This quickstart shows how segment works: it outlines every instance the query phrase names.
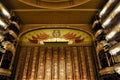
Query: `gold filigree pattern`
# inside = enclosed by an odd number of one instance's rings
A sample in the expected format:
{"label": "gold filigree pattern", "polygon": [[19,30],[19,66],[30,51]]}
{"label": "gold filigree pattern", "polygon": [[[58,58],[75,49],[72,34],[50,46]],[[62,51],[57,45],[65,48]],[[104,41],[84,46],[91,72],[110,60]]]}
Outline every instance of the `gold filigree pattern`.
{"label": "gold filigree pattern", "polygon": [[[42,47],[44,46],[27,47],[23,46],[25,47],[22,47],[20,54],[21,55],[18,61],[19,63],[17,68],[16,77],[15,79],[18,80],[52,80],[95,80],[95,71],[93,63],[92,52],[92,47],[88,46],[89,47],[83,46],[74,46],[62,47],[64,46],[58,47]],[[23,64],[25,65],[21,66],[19,66]],[[19,72],[21,73],[18,73]]]}

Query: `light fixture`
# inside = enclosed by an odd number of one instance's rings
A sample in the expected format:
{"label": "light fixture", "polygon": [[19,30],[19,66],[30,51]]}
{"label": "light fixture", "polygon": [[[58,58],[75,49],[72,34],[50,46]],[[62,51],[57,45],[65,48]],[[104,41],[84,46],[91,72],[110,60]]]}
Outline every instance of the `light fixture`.
{"label": "light fixture", "polygon": [[3,14],[9,18],[10,18],[10,13],[9,15],[8,11],[3,8],[2,9]]}
{"label": "light fixture", "polygon": [[9,20],[10,18],[11,17],[9,12],[7,10],[2,4],[1,2],[0,5],[0,10],[2,11],[3,15],[7,17]]}
{"label": "light fixture", "polygon": [[4,21],[0,19],[0,26],[2,26],[5,30],[7,28],[7,24],[4,22],[2,22]]}
{"label": "light fixture", "polygon": [[114,48],[113,50],[110,50],[110,54],[112,55],[116,55],[118,51],[119,53],[120,49],[120,48],[116,47],[118,48]]}
{"label": "light fixture", "polygon": [[106,25],[107,26],[110,22],[112,19],[113,18],[108,18],[102,25],[102,26],[104,29]]}
{"label": "light fixture", "polygon": [[102,26],[104,29],[111,21],[120,11],[120,2],[115,8],[106,19],[103,23]]}
{"label": "light fixture", "polygon": [[120,76],[120,67],[119,67],[115,69],[116,73],[118,73]]}
{"label": "light fixture", "polygon": [[103,13],[104,15],[105,13],[109,7],[115,0],[109,0],[104,7],[101,12],[100,11],[99,17],[102,17]]}
{"label": "light fixture", "polygon": [[110,48],[109,54],[110,53],[112,55],[117,55],[117,54],[120,50],[120,43],[117,44]]}
{"label": "light fixture", "polygon": [[112,30],[111,32],[106,35],[106,40],[108,40],[112,39],[112,36],[113,38],[115,34],[119,32],[120,32],[120,23],[118,23]]}
{"label": "light fixture", "polygon": [[110,32],[110,33],[106,35],[106,40],[110,40],[117,32],[115,31],[114,31]]}
{"label": "light fixture", "polygon": [[120,64],[116,64],[114,67],[115,72],[120,75]]}
{"label": "light fixture", "polygon": [[99,16],[100,17],[106,12],[107,8],[106,5],[100,13]]}
{"label": "light fixture", "polygon": [[120,2],[115,9],[114,12],[115,14],[116,12],[116,14],[120,12]]}

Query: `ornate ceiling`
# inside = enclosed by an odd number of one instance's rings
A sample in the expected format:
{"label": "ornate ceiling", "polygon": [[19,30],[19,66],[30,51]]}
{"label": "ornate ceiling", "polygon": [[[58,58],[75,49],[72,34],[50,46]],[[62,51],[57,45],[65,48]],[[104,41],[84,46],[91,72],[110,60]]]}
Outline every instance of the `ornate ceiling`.
{"label": "ornate ceiling", "polygon": [[2,0],[3,2],[6,6],[14,11],[16,15],[18,15],[21,19],[21,21],[25,24],[89,24],[91,20],[91,19],[93,16],[107,0]]}
{"label": "ornate ceiling", "polygon": [[41,8],[52,8],[56,9],[61,8],[69,8],[75,6],[81,5],[86,3],[91,0],[17,0],[28,5]]}

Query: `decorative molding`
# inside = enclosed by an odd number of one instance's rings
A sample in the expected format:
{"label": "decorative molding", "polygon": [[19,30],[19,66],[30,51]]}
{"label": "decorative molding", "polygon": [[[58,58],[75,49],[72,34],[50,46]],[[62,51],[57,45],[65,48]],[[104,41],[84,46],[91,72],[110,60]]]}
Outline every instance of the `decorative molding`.
{"label": "decorative molding", "polygon": [[87,33],[81,30],[74,29],[68,28],[56,28],[58,29],[54,28],[47,28],[49,29],[43,28],[44,29],[40,28],[42,29],[33,30],[28,32],[24,34],[20,37],[20,41],[24,43],[25,41],[25,43],[36,44],[44,44],[44,42],[58,42],[56,43],[62,42],[66,42],[67,40],[68,44],[75,44],[88,43],[92,41],[92,39],[91,35],[90,35]]}
{"label": "decorative molding", "polygon": [[[65,8],[76,7],[74,6],[82,5],[92,0],[74,0],[76,1],[71,0],[60,2],[47,2],[43,0],[38,1],[38,2],[34,0],[17,0],[27,5],[34,6],[32,7],[45,8],[49,8],[54,9]],[[56,4],[55,5],[55,3],[56,3]]]}
{"label": "decorative molding", "polygon": [[[47,29],[51,29],[49,28],[53,29],[52,28],[54,29],[61,28],[64,29],[62,28],[68,29],[66,28],[70,29],[74,29],[83,31],[89,34],[92,38],[94,38],[94,37],[90,29],[86,27],[90,26],[92,25],[86,24],[26,24],[22,26],[25,28],[25,30],[24,30],[20,33],[19,38],[24,34],[30,31],[35,30],[46,28]],[[29,27],[27,28],[24,27]],[[92,39],[92,41],[93,40],[95,39]],[[32,27],[34,28],[31,28]]]}
{"label": "decorative molding", "polygon": [[31,12],[35,11],[33,12],[44,11],[98,11],[98,9],[13,9],[13,11],[18,12],[24,12],[22,11],[26,12],[30,11],[28,12],[32,11]]}

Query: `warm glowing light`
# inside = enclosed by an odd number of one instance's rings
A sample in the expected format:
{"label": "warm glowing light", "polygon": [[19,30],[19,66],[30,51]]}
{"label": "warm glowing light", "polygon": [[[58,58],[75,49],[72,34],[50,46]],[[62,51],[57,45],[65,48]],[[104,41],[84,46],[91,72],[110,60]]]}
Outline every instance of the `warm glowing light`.
{"label": "warm glowing light", "polygon": [[115,26],[115,30],[118,32],[120,32],[120,23],[119,23]]}
{"label": "warm glowing light", "polygon": [[120,32],[120,23],[118,23],[112,30],[111,32],[106,35],[106,40],[110,40],[116,33]]}
{"label": "warm glowing light", "polygon": [[70,41],[63,38],[52,38],[50,39],[45,40],[43,41],[52,42],[61,42]]}
{"label": "warm glowing light", "polygon": [[10,18],[10,13],[9,15],[8,11],[3,8],[2,9],[3,14],[9,18]]}
{"label": "warm glowing light", "polygon": [[115,48],[112,50],[110,50],[111,55],[116,55],[118,51],[119,53],[120,49],[120,48]]}
{"label": "warm glowing light", "polygon": [[112,19],[113,18],[108,18],[102,25],[104,29],[105,27],[106,26],[107,26],[110,22]]}
{"label": "warm glowing light", "polygon": [[111,55],[116,55],[120,50],[120,43],[117,44],[111,48],[110,47],[110,51],[109,51]]}
{"label": "warm glowing light", "polygon": [[120,11],[120,2],[111,13],[103,23],[102,25],[104,29],[111,21]]}
{"label": "warm glowing light", "polygon": [[114,69],[116,73],[120,74],[120,64],[118,67],[117,65]]}
{"label": "warm glowing light", "polygon": [[110,32],[107,36],[106,34],[106,40],[108,40],[112,38],[117,32],[115,31]]}
{"label": "warm glowing light", "polygon": [[4,36],[0,34],[0,41],[3,41],[4,40]]}
{"label": "warm glowing light", "polygon": [[100,13],[100,17],[106,12],[107,8],[108,7],[104,7],[104,8]]}
{"label": "warm glowing light", "polygon": [[10,14],[4,6],[0,3],[0,8],[3,14],[9,18],[11,17]]}
{"label": "warm glowing light", "polygon": [[115,9],[114,12],[115,14],[116,12],[116,14],[120,12],[120,2]]}
{"label": "warm glowing light", "polygon": [[2,26],[6,29],[7,28],[7,24],[0,19],[0,25]]}
{"label": "warm glowing light", "polygon": [[114,1],[115,0],[109,0],[104,7],[100,13],[99,16],[100,18],[104,13],[105,15],[105,13],[109,7]]}

